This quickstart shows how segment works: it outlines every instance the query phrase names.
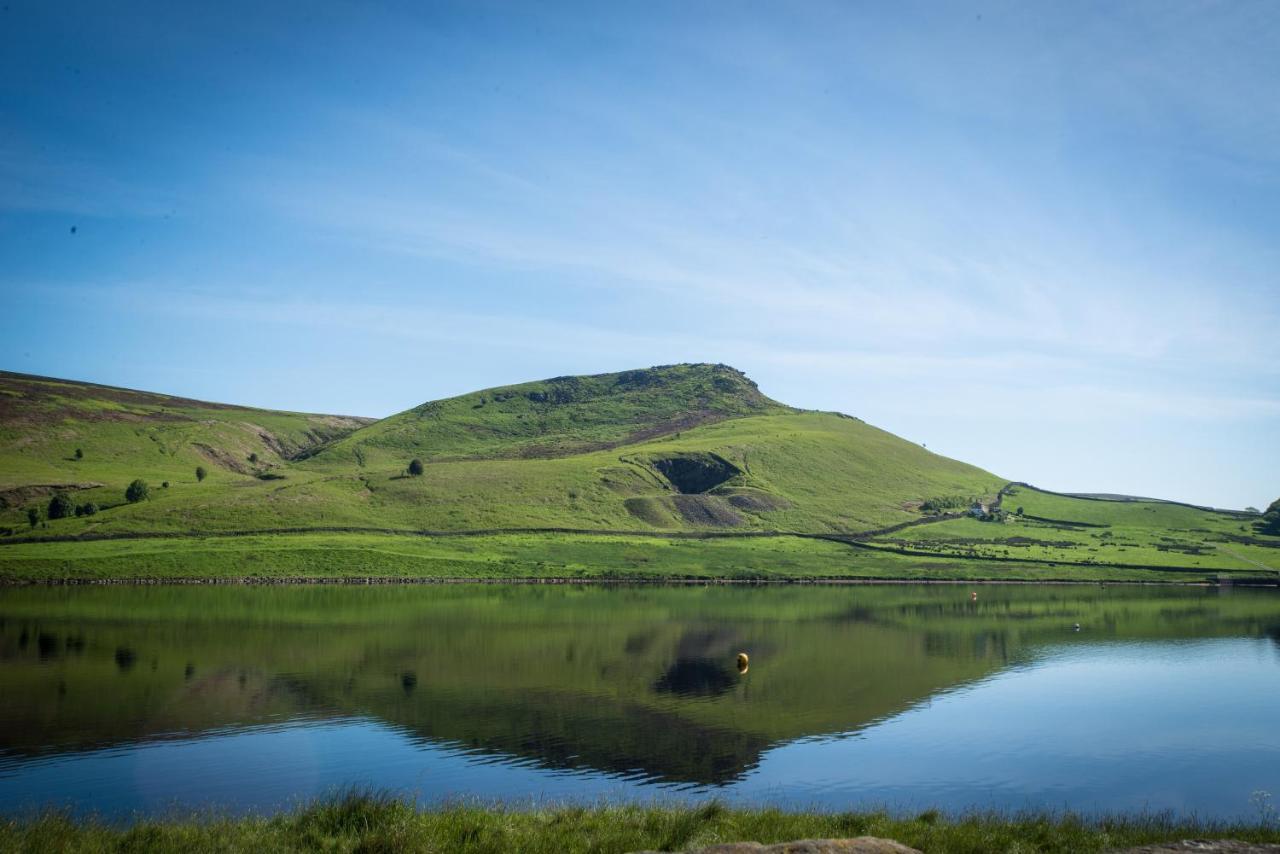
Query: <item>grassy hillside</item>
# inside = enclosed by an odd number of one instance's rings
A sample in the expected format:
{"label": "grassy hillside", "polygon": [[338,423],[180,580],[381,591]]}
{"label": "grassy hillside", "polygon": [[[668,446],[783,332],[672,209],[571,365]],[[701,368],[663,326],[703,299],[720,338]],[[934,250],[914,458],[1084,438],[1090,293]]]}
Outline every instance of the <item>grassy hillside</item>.
{"label": "grassy hillside", "polygon": [[[42,409],[33,394],[13,403],[0,456],[15,459],[10,505],[0,523],[26,536],[109,535],[168,532],[181,534],[293,528],[352,528],[445,531],[557,528],[626,531],[714,530],[832,532],[861,531],[917,518],[919,502],[938,494],[990,495],[1000,488],[999,477],[940,456],[849,417],[792,410],[767,399],[740,373],[719,365],[682,365],[626,373],[532,383],[429,404],[356,430],[326,446],[333,433],[317,434],[331,419],[209,406],[159,397],[115,415],[117,391],[63,383],[64,394]],[[46,503],[54,484],[75,484],[77,501],[101,494],[110,509],[91,517],[52,520],[25,531],[25,507]],[[171,483],[136,505],[122,502],[124,486],[135,477]],[[404,473],[410,458],[426,460],[425,475],[411,478]],[[205,482],[194,482],[198,463],[211,471]],[[74,460],[74,448],[84,446],[85,458]]]}
{"label": "grassy hillside", "polygon": [[273,411],[228,405],[86,383],[0,372],[0,512],[8,511],[7,520],[29,505],[43,505],[55,491],[68,491],[77,501],[94,501],[105,506],[121,503],[127,483],[142,477],[158,488],[166,480],[173,485],[195,483],[195,468],[203,465],[214,483],[224,478],[255,479],[287,467],[290,459],[369,424],[370,419]]}
{"label": "grassy hillside", "polygon": [[1005,561],[1060,562],[1105,567],[1131,565],[1253,571],[1280,573],[1280,538],[1260,535],[1255,514],[1218,511],[1153,500],[1085,498],[1055,494],[1019,484],[1007,490],[1002,503],[1007,513],[999,523],[966,517],[875,537],[872,544],[912,554]]}
{"label": "grassy hillside", "polygon": [[[333,537],[375,533],[508,535],[557,531],[615,535],[782,534],[853,536],[875,547],[950,561],[984,559],[1265,572],[1275,568],[1275,539],[1253,530],[1254,519],[1168,504],[1102,501],[1024,491],[1005,500],[1006,510],[1025,503],[1024,514],[997,525],[963,518],[939,523],[940,514],[964,513],[974,501],[993,503],[1005,480],[980,469],[945,458],[849,416],[793,409],[768,399],[744,374],[722,365],[680,365],[584,377],[567,377],[494,389],[427,404],[379,421],[250,409],[59,380],[0,373],[0,574],[15,577],[90,573],[107,552],[82,542],[40,552],[26,540],[326,533],[326,555],[335,556]],[[112,548],[112,566],[123,551],[139,555],[182,552],[213,575],[253,575],[252,566],[230,566],[248,553],[246,545],[196,549],[177,540]],[[49,498],[58,492],[101,509],[92,516],[49,519]],[[125,487],[137,477],[151,484],[148,500],[126,503]],[[300,539],[284,539],[270,550],[270,562],[279,567],[281,550],[308,551]],[[528,575],[544,556],[545,542],[525,555]],[[412,459],[425,462],[420,477],[406,473]],[[374,565],[388,567],[387,548],[379,548]],[[1111,539],[1088,526],[1114,525]],[[870,574],[850,568],[819,575]],[[312,574],[292,559],[289,572]],[[813,542],[803,545],[822,564]]]}

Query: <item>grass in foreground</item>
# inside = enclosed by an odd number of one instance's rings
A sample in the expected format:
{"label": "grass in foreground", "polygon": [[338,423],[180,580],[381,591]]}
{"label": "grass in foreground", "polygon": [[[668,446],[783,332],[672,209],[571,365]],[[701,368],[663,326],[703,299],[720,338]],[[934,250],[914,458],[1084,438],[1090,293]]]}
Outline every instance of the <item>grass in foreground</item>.
{"label": "grass in foreground", "polygon": [[913,816],[895,816],[885,812],[835,813],[729,808],[715,802],[689,807],[628,805],[521,810],[465,805],[419,812],[409,801],[351,793],[275,817],[234,819],[198,816],[115,825],[95,819],[77,820],[59,812],[0,823],[0,850],[20,852],[141,851],[285,851],[576,852],[681,851],[717,843],[748,840],[768,843],[804,838],[834,838],[867,835],[891,838],[931,854],[938,852],[1090,852],[1190,838],[1227,838],[1257,842],[1280,842],[1280,826],[1270,814],[1245,823],[1208,822],[1157,814],[1087,818],[1071,814],[1042,813],[945,815],[932,810]]}

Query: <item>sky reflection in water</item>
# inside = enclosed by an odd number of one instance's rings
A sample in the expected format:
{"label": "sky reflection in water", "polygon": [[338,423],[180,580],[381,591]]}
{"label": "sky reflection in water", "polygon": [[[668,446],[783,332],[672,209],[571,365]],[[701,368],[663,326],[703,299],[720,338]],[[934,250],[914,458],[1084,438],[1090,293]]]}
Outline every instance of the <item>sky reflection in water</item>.
{"label": "sky reflection in water", "polygon": [[[1280,791],[1280,639],[1280,597],[1271,592],[1116,588],[985,588],[975,604],[962,587],[548,589],[488,586],[475,588],[14,590],[0,594],[0,802],[6,812],[52,802],[115,814],[183,807],[272,810],[349,785],[395,790],[429,802],[468,797],[508,800],[721,798],[837,809],[864,807],[1167,809],[1223,816],[1249,815],[1254,790]],[[751,670],[738,675],[732,656],[750,650]]]}

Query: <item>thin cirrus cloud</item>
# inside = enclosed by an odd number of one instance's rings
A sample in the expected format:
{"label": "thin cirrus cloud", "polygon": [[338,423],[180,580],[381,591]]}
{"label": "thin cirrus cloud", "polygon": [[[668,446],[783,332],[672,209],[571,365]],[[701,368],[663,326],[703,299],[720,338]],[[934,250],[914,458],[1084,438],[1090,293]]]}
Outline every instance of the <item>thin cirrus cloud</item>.
{"label": "thin cirrus cloud", "polygon": [[[0,132],[0,286],[17,295],[0,352],[11,368],[292,408],[386,414],[443,394],[544,376],[689,360],[725,361],[747,370],[773,397],[802,406],[847,411],[952,455],[1053,488],[1137,492],[1225,504],[1264,504],[1280,478],[1280,454],[1257,438],[1280,431],[1280,203],[1280,112],[1270,106],[1280,78],[1280,13],[1272,2],[1161,2],[1127,4],[984,3],[981,8],[913,2],[879,7],[839,2],[581,6],[227,4],[196,10],[143,2],[110,13],[42,7],[10,11],[0,86],[8,126]],[[163,364],[138,341],[164,341]]]}
{"label": "thin cirrus cloud", "polygon": [[[586,273],[597,286],[643,288],[662,296],[736,303],[737,314],[766,312],[770,327],[836,336],[855,323],[861,335],[908,342],[931,341],[940,349],[963,348],[994,333],[1003,340],[1051,350],[1070,348],[1100,358],[1114,356],[1151,360],[1175,356],[1179,348],[1193,348],[1201,361],[1239,366],[1277,349],[1266,309],[1259,318],[1256,305],[1231,306],[1203,297],[1199,283],[1180,281],[1177,272],[1158,270],[1137,281],[1117,281],[1117,269],[1102,259],[1055,257],[1056,247],[1041,245],[1038,257],[1023,244],[1004,255],[989,244],[952,250],[922,241],[914,246],[901,236],[889,242],[888,252],[845,252],[809,243],[761,242],[722,230],[673,228],[668,219],[617,199],[607,211],[561,201],[555,192],[541,191],[528,205],[544,211],[552,224],[572,217],[609,224],[564,230],[541,222],[533,223],[325,184],[324,198],[316,199],[311,184],[278,190],[286,213],[338,237],[383,251],[509,268]],[[578,239],[588,229],[596,232],[592,241]]]}

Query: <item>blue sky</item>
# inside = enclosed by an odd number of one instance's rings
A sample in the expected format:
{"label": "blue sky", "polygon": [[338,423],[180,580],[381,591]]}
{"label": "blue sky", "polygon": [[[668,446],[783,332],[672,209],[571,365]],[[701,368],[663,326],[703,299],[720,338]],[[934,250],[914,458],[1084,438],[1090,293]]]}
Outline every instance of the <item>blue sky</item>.
{"label": "blue sky", "polygon": [[0,368],[281,408],[383,416],[429,399],[508,382],[684,361],[728,362],[748,372],[770,396],[795,405],[849,412],[938,451],[1047,488],[1147,494],[1226,506],[1264,505],[1280,493],[1280,5],[1273,2],[1173,3],[432,3],[52,3],[5,0],[0,16]]}

